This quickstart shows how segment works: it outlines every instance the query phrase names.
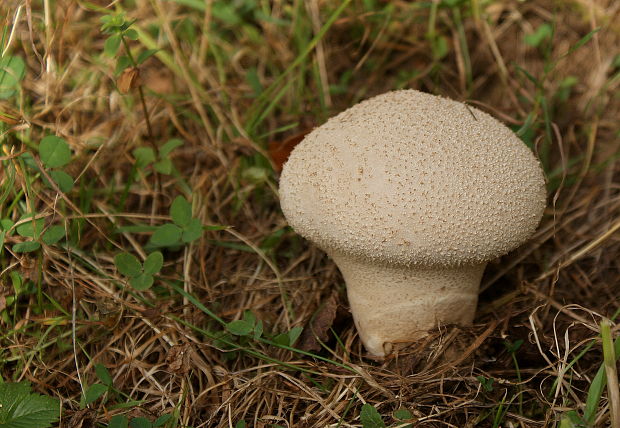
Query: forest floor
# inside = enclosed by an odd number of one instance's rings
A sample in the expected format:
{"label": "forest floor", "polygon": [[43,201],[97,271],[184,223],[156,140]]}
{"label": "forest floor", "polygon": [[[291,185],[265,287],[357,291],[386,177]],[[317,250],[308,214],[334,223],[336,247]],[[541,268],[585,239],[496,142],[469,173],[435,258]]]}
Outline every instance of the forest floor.
{"label": "forest floor", "polygon": [[[40,2],[5,0],[1,3],[0,75],[0,383],[28,381],[35,392],[59,400],[62,427],[151,426],[182,427],[558,427],[617,426],[620,398],[613,396],[613,352],[604,364],[604,345],[620,354],[620,2],[609,0],[524,1],[218,0],[47,0]],[[370,358],[361,344],[349,312],[344,281],[332,260],[289,228],[279,208],[278,177],[283,160],[305,133],[331,116],[372,95],[399,88],[411,88],[456,99],[486,111],[512,128],[539,156],[547,177],[548,205],[538,231],[528,243],[487,266],[473,327],[445,326],[382,360]]]}

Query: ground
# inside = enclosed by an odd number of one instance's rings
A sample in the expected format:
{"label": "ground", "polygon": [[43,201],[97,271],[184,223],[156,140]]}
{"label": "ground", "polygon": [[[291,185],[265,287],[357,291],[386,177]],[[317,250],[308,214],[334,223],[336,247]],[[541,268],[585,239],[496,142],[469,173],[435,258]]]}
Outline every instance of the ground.
{"label": "ground", "polygon": [[[620,355],[617,318],[620,313],[620,164],[620,3],[610,0],[521,1],[239,0],[222,1],[180,0],[46,0],[42,2],[2,1],[2,16],[0,94],[0,381],[29,381],[33,392],[58,399],[63,427],[119,426],[236,427],[414,426],[419,427],[620,427],[615,358]],[[548,205],[538,231],[527,244],[488,265],[473,327],[444,326],[383,360],[370,358],[359,341],[348,307],[343,279],[332,261],[288,227],[278,203],[278,176],[288,152],[309,130],[362,99],[397,88],[412,88],[456,99],[486,111],[511,127],[540,158],[547,179]]]}

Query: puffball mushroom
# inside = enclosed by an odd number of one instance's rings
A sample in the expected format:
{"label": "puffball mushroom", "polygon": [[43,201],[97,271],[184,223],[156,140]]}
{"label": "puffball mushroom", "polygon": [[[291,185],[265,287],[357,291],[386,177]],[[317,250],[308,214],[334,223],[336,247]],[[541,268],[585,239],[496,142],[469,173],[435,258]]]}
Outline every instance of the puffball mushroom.
{"label": "puffball mushroom", "polygon": [[283,169],[280,181],[281,207],[290,225],[300,234],[325,251],[337,264],[345,279],[350,307],[361,339],[369,353],[379,357],[391,352],[393,343],[415,341],[440,323],[466,325],[473,323],[480,281],[487,262],[508,252],[523,243],[537,228],[546,203],[545,181],[539,162],[530,150],[511,130],[488,114],[459,102],[413,90],[401,90],[383,94],[362,102],[342,112],[311,132],[292,152]]}

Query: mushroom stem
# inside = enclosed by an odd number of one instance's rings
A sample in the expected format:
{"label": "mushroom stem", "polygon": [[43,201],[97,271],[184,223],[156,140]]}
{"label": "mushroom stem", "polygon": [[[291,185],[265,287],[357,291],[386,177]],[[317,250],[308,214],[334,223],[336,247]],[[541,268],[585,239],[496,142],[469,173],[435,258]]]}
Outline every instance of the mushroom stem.
{"label": "mushroom stem", "polygon": [[330,253],[341,271],[346,282],[348,297],[355,324],[366,349],[373,355],[382,357],[391,352],[393,342],[411,342],[426,335],[427,331],[436,327],[439,323],[448,324],[470,325],[474,317],[477,303],[479,286],[486,263],[472,265],[452,267],[389,266],[352,258],[343,254]]}

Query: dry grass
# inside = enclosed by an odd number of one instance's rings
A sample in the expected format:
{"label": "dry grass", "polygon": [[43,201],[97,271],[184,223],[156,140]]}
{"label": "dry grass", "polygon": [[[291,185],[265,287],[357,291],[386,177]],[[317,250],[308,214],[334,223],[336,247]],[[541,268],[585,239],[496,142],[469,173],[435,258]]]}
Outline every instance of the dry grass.
{"label": "dry grass", "polygon": [[[17,219],[28,210],[42,214],[48,223],[71,222],[72,244],[45,245],[38,253],[13,253],[11,237],[0,255],[0,305],[15,293],[9,272],[15,271],[33,284],[0,317],[0,375],[5,381],[30,380],[39,391],[63,399],[62,427],[103,426],[115,414],[153,417],[174,411],[181,427],[233,427],[240,419],[255,427],[360,426],[360,405],[370,403],[393,425],[392,412],[402,407],[412,412],[414,427],[555,427],[572,411],[583,415],[588,389],[603,360],[598,326],[601,319],[617,317],[620,304],[620,242],[619,89],[620,3],[610,0],[460,2],[455,8],[405,1],[352,1],[335,17],[340,1],[259,1],[256,11],[239,12],[240,22],[228,24],[213,1],[201,10],[162,0],[115,2],[104,11],[85,1],[61,0],[29,2],[3,1],[0,10],[6,30],[5,49],[26,59],[28,70],[17,97],[0,101],[0,112],[17,118],[2,123],[0,192],[11,192],[0,211],[0,218]],[[549,205],[538,233],[527,245],[487,267],[475,325],[468,329],[445,327],[382,362],[367,358],[348,313],[342,278],[330,259],[289,230],[278,206],[277,177],[265,159],[269,142],[282,142],[364,98],[398,87],[414,88],[470,102],[518,129],[530,122],[524,137],[542,157],[549,180]],[[199,241],[164,252],[165,265],[152,290],[134,293],[114,266],[114,256],[124,250],[142,257],[150,234],[117,229],[125,225],[158,225],[168,221],[170,203],[180,193],[192,198],[194,214],[205,224],[231,227],[207,231]],[[328,340],[314,356],[257,340],[237,339],[238,351],[209,338],[222,333],[222,327],[197,305],[198,300],[226,322],[239,319],[250,309],[269,332],[285,332],[295,326],[307,326],[325,301],[338,303]],[[136,88],[124,96],[116,90],[113,59],[101,54],[106,36],[99,30],[101,16],[125,8],[141,34],[132,49],[162,49],[139,69],[151,129],[150,133]],[[79,182],[67,195],[30,180],[33,176],[15,155],[36,148],[41,137],[50,133],[65,138],[75,158],[66,170]],[[171,154],[179,176],[135,170],[134,148],[159,146],[174,136],[185,143]],[[79,402],[84,389],[98,381],[93,367],[103,363],[113,376],[115,391],[81,411]],[[523,40],[546,22],[554,22],[556,35],[535,48]],[[594,416],[594,426],[610,426],[610,406],[604,393]],[[586,34],[600,28],[583,47],[569,52]],[[309,43],[332,17],[333,23],[323,37]],[[9,164],[16,165],[15,183],[10,183]],[[480,378],[494,379],[487,391]],[[140,400],[124,409],[116,404]],[[611,333],[618,338],[617,321]]]}

